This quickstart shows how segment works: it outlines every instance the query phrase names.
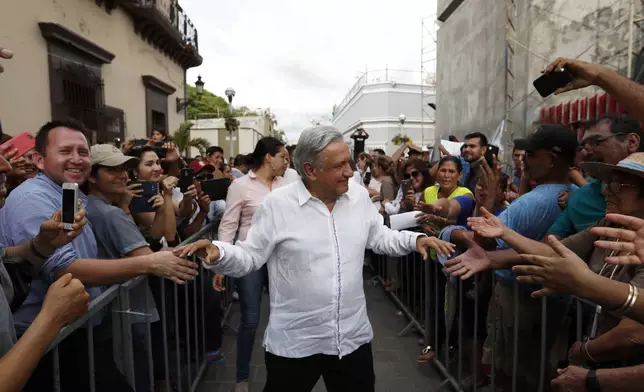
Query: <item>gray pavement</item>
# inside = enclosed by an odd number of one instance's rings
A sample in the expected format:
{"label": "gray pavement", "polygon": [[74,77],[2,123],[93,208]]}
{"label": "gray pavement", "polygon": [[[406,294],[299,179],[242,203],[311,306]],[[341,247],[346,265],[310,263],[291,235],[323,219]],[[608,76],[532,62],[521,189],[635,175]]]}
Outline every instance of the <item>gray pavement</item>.
{"label": "gray pavement", "polygon": [[[374,331],[373,349],[374,353],[374,366],[376,374],[376,392],[405,392],[436,391],[440,383],[440,378],[427,364],[419,365],[415,360],[420,351],[419,336],[411,333],[403,337],[396,336],[407,323],[403,316],[398,315],[397,309],[379,286],[373,287],[365,276],[365,289],[369,317]],[[235,380],[235,365],[236,341],[234,332],[227,328],[224,332],[223,349],[226,356],[225,362],[209,367],[199,388],[198,392],[230,392],[234,390]],[[266,376],[261,340],[268,317],[268,297],[264,295],[262,306],[262,316],[251,363],[250,392],[262,392]],[[231,310],[230,325],[237,326],[239,322],[238,302]],[[313,392],[322,392],[327,391],[321,378]]]}

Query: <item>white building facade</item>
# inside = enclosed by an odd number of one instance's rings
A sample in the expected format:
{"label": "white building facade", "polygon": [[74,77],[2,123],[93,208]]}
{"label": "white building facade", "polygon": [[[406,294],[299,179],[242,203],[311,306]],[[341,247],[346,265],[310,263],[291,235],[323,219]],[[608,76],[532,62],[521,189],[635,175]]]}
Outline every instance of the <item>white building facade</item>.
{"label": "white building facade", "polygon": [[[353,144],[350,136],[356,129],[361,128],[369,134],[369,138],[365,141],[365,151],[377,148],[381,148],[390,154],[398,148],[392,141],[395,136],[401,134],[409,136],[414,144],[422,146],[433,146],[435,139],[435,111],[427,104],[434,103],[435,87],[421,82],[420,73],[388,70],[390,71],[375,71],[364,73],[347,95],[341,104],[334,106],[332,125],[342,132],[347,142]],[[402,113],[406,119],[401,126],[400,117]]]}

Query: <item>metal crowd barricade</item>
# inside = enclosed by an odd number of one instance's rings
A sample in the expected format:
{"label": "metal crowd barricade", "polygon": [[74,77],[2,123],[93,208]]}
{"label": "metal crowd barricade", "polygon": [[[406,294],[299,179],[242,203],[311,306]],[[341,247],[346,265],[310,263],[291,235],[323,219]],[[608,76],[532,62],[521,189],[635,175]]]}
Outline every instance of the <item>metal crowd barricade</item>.
{"label": "metal crowd barricade", "polygon": [[[582,301],[575,298],[563,298],[552,311],[558,314],[568,305],[565,316],[554,319],[548,305],[553,299],[542,298],[539,304],[533,303],[535,308],[540,306],[539,326],[529,342],[519,340],[519,329],[525,309],[520,309],[520,297],[525,297],[529,292],[515,281],[511,283],[499,282],[494,271],[483,272],[465,281],[458,279],[450,280],[439,263],[434,260],[424,262],[417,252],[394,261],[388,256],[369,254],[368,259],[375,274],[374,281],[386,288],[393,277],[398,277],[399,285],[397,289],[387,290],[390,297],[409,322],[400,332],[399,336],[415,331],[422,336],[423,346],[430,346],[435,352],[435,358],[429,363],[445,378],[440,390],[451,389],[459,391],[493,391],[502,390],[497,370],[496,329],[489,326],[487,320],[495,320],[498,324],[498,304],[494,287],[499,284],[512,291],[510,297],[511,328],[510,337],[505,336],[505,341],[511,341],[511,370],[505,383],[508,388],[504,392],[515,392],[520,389],[524,392],[542,392],[548,390],[556,369],[566,361],[568,349],[573,342],[568,340],[568,331],[574,331],[570,334],[577,341],[581,341],[586,327],[582,315]],[[520,369],[519,362],[526,355],[539,357],[538,364],[534,368]],[[521,347],[528,345],[539,348],[538,352],[527,352]],[[526,383],[533,376],[536,383]],[[486,367],[481,363],[486,356]],[[492,343],[488,349],[483,343]]]}
{"label": "metal crowd barricade", "polygon": [[[152,304],[148,295],[144,312],[130,307],[132,289],[148,284],[153,277],[143,276],[128,280],[122,284],[110,286],[98,297],[91,301],[88,313],[74,323],[62,329],[50,347],[53,358],[54,387],[57,392],[61,390],[60,367],[66,365],[59,362],[58,347],[69,335],[82,328],[87,330],[88,353],[78,355],[87,355],[90,370],[88,391],[95,391],[95,355],[103,355],[94,351],[94,328],[89,321],[102,313],[110,315],[102,322],[112,322],[112,335],[114,350],[114,361],[134,390],[138,377],[146,377],[152,391],[156,383],[166,383],[177,391],[196,391],[208,365],[206,345],[206,336],[208,332],[206,324],[206,290],[214,291],[211,285],[213,275],[199,263],[199,276],[194,280],[183,285],[160,279],[160,301],[156,303],[161,325],[161,339],[156,340],[163,345],[161,358],[152,354],[159,347],[153,347],[150,314]],[[146,362],[144,372],[139,362],[135,363],[135,354],[133,346],[132,316],[144,317]],[[223,327],[232,302],[232,282],[227,282],[226,291],[220,293],[220,300],[214,302],[215,306],[221,306],[222,322]],[[204,226],[201,230],[183,241],[180,246],[188,244],[203,238],[213,239],[217,228],[217,223]],[[155,380],[155,366],[163,372],[165,380]]]}

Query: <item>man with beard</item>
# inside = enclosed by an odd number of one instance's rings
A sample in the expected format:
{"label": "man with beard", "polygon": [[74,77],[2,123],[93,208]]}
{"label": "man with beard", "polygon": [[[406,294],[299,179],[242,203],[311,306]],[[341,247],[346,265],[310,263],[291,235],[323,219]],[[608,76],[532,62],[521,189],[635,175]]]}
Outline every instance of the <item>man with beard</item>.
{"label": "man with beard", "polygon": [[[635,152],[641,151],[641,130],[639,122],[625,115],[606,115],[596,120],[585,133],[581,143],[584,155],[584,160],[611,164],[615,164]],[[574,191],[570,196],[566,207],[548,231],[548,235],[555,235],[559,240],[582,231],[591,226],[604,217],[606,208],[605,199],[602,193],[601,182],[592,179],[589,183]]]}
{"label": "man with beard", "polygon": [[486,136],[478,131],[465,136],[462,152],[463,168],[462,185],[468,188],[474,194],[478,176],[478,162],[483,158],[488,146],[488,141]]}

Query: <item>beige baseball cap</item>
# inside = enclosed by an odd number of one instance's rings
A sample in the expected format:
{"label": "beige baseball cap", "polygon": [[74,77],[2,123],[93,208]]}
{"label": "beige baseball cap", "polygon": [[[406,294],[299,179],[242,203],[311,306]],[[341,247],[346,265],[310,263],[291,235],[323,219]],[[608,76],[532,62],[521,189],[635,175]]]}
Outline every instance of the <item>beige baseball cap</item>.
{"label": "beige baseball cap", "polygon": [[124,155],[120,149],[110,144],[98,144],[91,147],[90,154],[91,162],[92,166],[99,165],[110,167],[117,167],[129,162],[131,163],[138,162],[138,158]]}

